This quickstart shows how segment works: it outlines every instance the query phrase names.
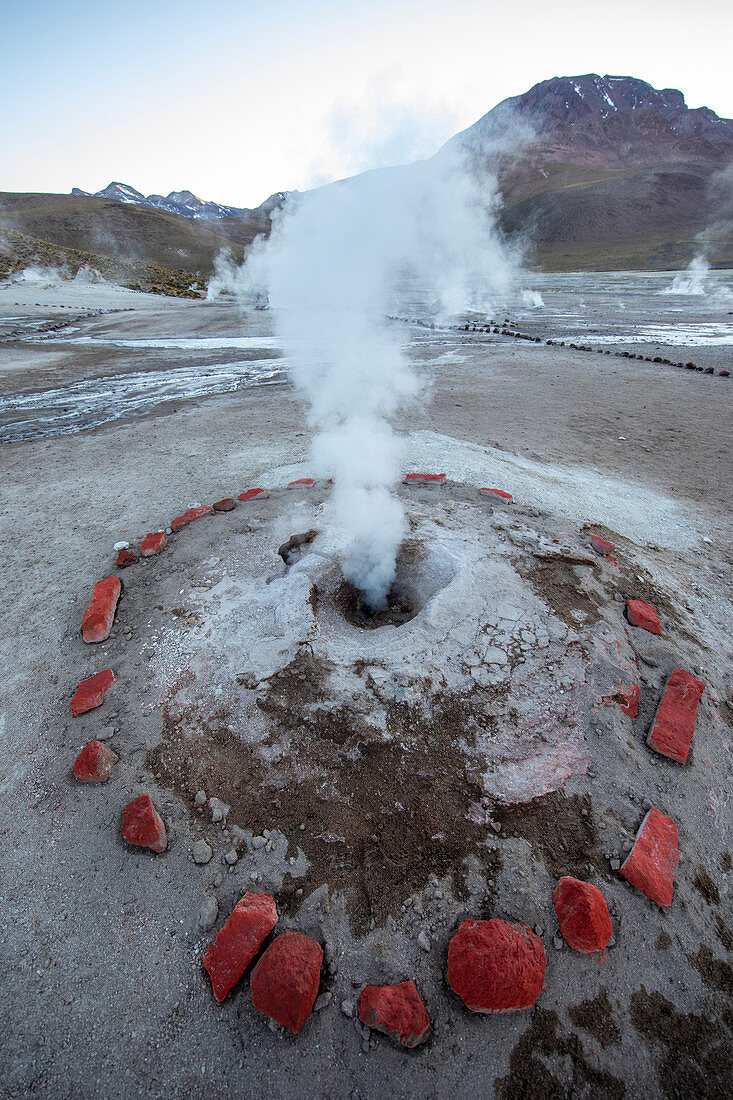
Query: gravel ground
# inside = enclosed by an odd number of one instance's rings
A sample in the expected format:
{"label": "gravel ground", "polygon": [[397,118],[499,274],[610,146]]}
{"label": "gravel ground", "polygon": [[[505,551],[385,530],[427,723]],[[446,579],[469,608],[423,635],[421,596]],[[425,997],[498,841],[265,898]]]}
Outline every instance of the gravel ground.
{"label": "gravel ground", "polygon": [[[607,1097],[728,1096],[732,1036],[731,771],[731,393],[731,380],[609,357],[483,336],[433,332],[414,335],[411,351],[425,384],[423,400],[403,420],[406,468],[444,470],[451,480],[442,490],[417,489],[412,506],[419,522],[446,521],[515,563],[518,598],[567,644],[575,632],[592,655],[581,660],[579,712],[588,762],[556,790],[523,808],[496,809],[459,889],[452,865],[406,874],[403,901],[360,922],[348,897],[329,892],[324,861],[320,884],[307,868],[312,829],[295,829],[296,810],[269,822],[247,810],[246,790],[224,825],[194,805],[206,745],[166,771],[172,706],[187,707],[180,672],[219,668],[224,692],[228,665],[246,676],[258,647],[251,645],[240,670],[226,643],[238,602],[219,599],[222,581],[246,566],[255,578],[282,573],[274,537],[318,518],[324,484],[301,507],[278,488],[309,471],[301,405],[288,385],[257,387],[168,406],[100,429],[4,446],[1,521],[3,537],[0,715],[4,856],[0,872],[6,917],[1,930],[4,1093],[10,1096],[93,1097],[250,1096]],[[278,896],[282,926],[307,931],[328,945],[321,1006],[297,1038],[275,1033],[252,1007],[246,981],[217,1006],[199,959],[235,902],[253,884]],[[460,918],[471,915],[520,919],[541,930],[548,957],[546,984],[534,1010],[488,1019],[470,1014],[444,984],[446,945]],[[233,307],[177,302],[75,288],[72,302],[61,288],[2,306],[3,314],[45,324],[71,304],[79,334],[133,338],[237,332],[242,323]],[[204,518],[174,537],[166,553],[121,573],[125,588],[113,636],[101,646],[84,646],[77,631],[94,583],[114,569],[113,544],[159,529],[195,501],[212,502],[254,485],[274,490],[257,508]],[[615,874],[650,802],[676,819],[682,858],[671,908],[661,911]],[[361,984],[414,978],[434,1024],[426,1047],[410,1053],[356,1027],[351,1015]],[[609,902],[615,938],[602,965],[562,946],[550,897],[558,876],[568,870],[600,885]],[[678,665],[706,681],[690,762],[684,768],[653,756],[643,742],[667,676]],[[24,333],[5,320],[14,391],[80,377],[74,348]],[[130,849],[118,834],[123,805],[143,790],[149,790],[170,832],[165,855]],[[560,565],[548,574],[536,546],[567,531],[586,546],[590,530],[616,543],[618,564]],[[592,705],[589,683],[601,690],[612,652],[636,660],[643,704],[633,724],[615,705]],[[102,735],[121,757],[108,784],[76,784],[70,767],[83,742]],[[119,675],[101,708],[74,720],[67,705],[80,679],[110,665]],[[636,594],[657,604],[663,629],[660,639],[630,628],[623,617],[623,597]],[[118,372],[124,349],[97,344],[84,350],[86,372]],[[224,738],[218,775],[227,798],[240,760]],[[517,498],[512,508],[474,500],[478,484],[507,489]],[[203,693],[200,730],[216,716],[216,700]],[[194,863],[196,841],[211,845],[212,860]],[[262,332],[267,321],[254,317],[247,331]],[[272,562],[253,552],[273,545]],[[490,611],[496,595],[476,593]],[[96,307],[129,312],[90,316]]]}

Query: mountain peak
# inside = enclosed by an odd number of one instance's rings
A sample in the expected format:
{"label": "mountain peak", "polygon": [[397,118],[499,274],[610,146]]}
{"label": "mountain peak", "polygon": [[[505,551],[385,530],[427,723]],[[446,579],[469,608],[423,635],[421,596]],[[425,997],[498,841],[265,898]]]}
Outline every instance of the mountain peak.
{"label": "mountain peak", "polygon": [[[146,196],[131,186],[114,180],[103,189],[95,193],[93,197],[101,197],[120,202],[152,207],[191,218],[213,218],[217,219],[252,213],[246,209],[227,206],[202,200],[192,192],[187,190],[172,192],[165,196],[154,194]],[[91,194],[74,187],[71,193],[79,196]]]}
{"label": "mountain peak", "polygon": [[582,158],[585,152],[593,163],[638,161],[644,164],[649,158],[673,161],[692,155],[720,161],[730,158],[733,142],[733,122],[719,117],[707,107],[692,109],[687,106],[682,92],[673,88],[657,89],[639,77],[591,74],[551,78],[535,85],[525,93],[503,101],[449,143],[480,155],[515,131],[536,146],[541,146],[553,156],[556,152],[564,154],[570,146]]}

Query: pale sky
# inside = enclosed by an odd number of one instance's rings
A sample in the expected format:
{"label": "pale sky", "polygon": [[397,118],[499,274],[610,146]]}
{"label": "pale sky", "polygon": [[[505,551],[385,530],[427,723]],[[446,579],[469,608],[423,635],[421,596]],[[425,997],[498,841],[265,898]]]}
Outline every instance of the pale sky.
{"label": "pale sky", "polygon": [[305,188],[361,170],[430,156],[441,144],[504,99],[551,77],[594,73],[637,76],[657,87],[679,87],[690,107],[708,106],[724,117],[733,117],[733,4],[731,0],[582,2],[434,0],[206,0],[145,0],[0,0],[0,191],[68,191],[75,185],[94,192],[116,179],[146,193],[190,189],[203,198],[239,206],[256,206],[274,191]]}

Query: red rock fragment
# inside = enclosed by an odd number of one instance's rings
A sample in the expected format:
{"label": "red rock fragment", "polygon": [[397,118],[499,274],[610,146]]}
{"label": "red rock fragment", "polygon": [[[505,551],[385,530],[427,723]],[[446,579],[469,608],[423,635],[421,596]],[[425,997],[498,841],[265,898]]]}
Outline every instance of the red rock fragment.
{"label": "red rock fragment", "polygon": [[204,956],[203,964],[211,979],[213,992],[217,1002],[221,1002],[240,979],[268,935],[277,924],[278,914],[273,897],[267,893],[248,893],[240,900],[217,935],[215,940]]}
{"label": "red rock fragment", "polygon": [[302,487],[311,487],[315,484],[315,480],[313,478],[305,477],[290,482],[287,486],[288,489],[292,489]]}
{"label": "red rock fragment", "polygon": [[201,506],[189,509],[181,515],[172,520],[171,525],[172,532],[177,532],[195,520],[207,514],[211,514],[213,510],[210,505],[199,505]]}
{"label": "red rock fragment", "polygon": [[423,1002],[413,981],[409,980],[398,984],[381,986],[367,985],[359,997],[358,1006],[359,1019],[365,1025],[388,1035],[399,1045],[411,1048],[417,1047],[426,1041],[430,1033],[430,1021]]}
{"label": "red rock fragment", "polygon": [[164,824],[156,810],[148,793],[141,795],[126,806],[123,812],[123,819],[121,834],[129,843],[149,848],[159,854],[165,851],[167,844],[167,838]]}
{"label": "red rock fragment", "polygon": [[148,557],[160,554],[166,547],[168,541],[166,531],[159,531],[147,534],[142,543],[141,548],[141,557]]}
{"label": "red rock fragment", "polygon": [[479,492],[491,494],[501,499],[511,502],[513,499],[512,495],[502,490],[485,487],[482,487]]}
{"label": "red rock fragment", "polygon": [[613,695],[604,699],[603,702],[616,702],[620,707],[631,719],[635,719],[638,715],[640,694],[640,684],[633,684],[628,686],[623,685],[619,685]]}
{"label": "red rock fragment", "polygon": [[694,730],[698,706],[706,685],[694,676],[682,669],[675,669],[671,675],[647,739],[647,745],[660,754],[681,763],[686,762]]}
{"label": "red rock fragment", "polygon": [[407,484],[414,483],[418,483],[445,482],[446,478],[445,472],[436,474],[412,472],[405,475],[402,481]]}
{"label": "red rock fragment", "polygon": [[241,501],[249,501],[261,495],[266,495],[265,489],[260,488],[252,488],[240,494],[238,499]]}
{"label": "red rock fragment", "polygon": [[235,501],[234,498],[224,498],[218,501],[213,504],[214,511],[221,512],[228,512],[234,509],[235,505]]}
{"label": "red rock fragment", "polygon": [[497,1013],[514,1011],[533,1006],[542,989],[546,965],[546,956],[541,939],[526,925],[495,918],[490,920],[464,920],[450,942],[448,952],[448,983],[470,1010],[479,1013]]}
{"label": "red rock fragment", "polygon": [[674,821],[653,807],[645,817],[637,834],[633,848],[618,872],[634,887],[662,907],[671,905],[676,870],[679,862],[678,835]]}
{"label": "red rock fragment", "polygon": [[115,677],[111,669],[106,669],[85,680],[80,682],[70,704],[73,716],[77,716],[101,705],[105,693],[114,681]]}
{"label": "red rock fragment", "polygon": [[95,584],[94,590],[91,602],[84,613],[82,621],[82,636],[85,643],[97,643],[107,639],[111,630],[116,608],[122,590],[121,581],[117,577],[111,576]]}
{"label": "red rock fragment", "polygon": [[86,745],[81,751],[77,757],[73,767],[73,772],[76,778],[82,781],[88,781],[104,782],[108,779],[112,768],[119,758],[112,749],[96,740]]}
{"label": "red rock fragment", "polygon": [[596,535],[591,534],[590,538],[591,544],[593,549],[602,556],[607,557],[615,550],[615,545]]}
{"label": "red rock fragment", "polygon": [[274,940],[257,963],[251,976],[252,1004],[261,1012],[268,1015],[277,1022],[297,1034],[311,1013],[318,992],[323,954],[320,944],[312,938],[298,932],[285,932]]}
{"label": "red rock fragment", "polygon": [[605,897],[598,887],[566,875],[560,879],[552,896],[559,924],[560,933],[571,948],[589,955],[603,952],[612,935],[612,926]]}
{"label": "red rock fragment", "polygon": [[129,549],[124,549],[119,551],[116,561],[116,568],[126,568],[138,562],[139,558],[135,552]]}
{"label": "red rock fragment", "polygon": [[626,607],[627,618],[630,624],[634,626],[639,627],[653,634],[660,635],[660,623],[655,609],[649,604],[641,600],[628,600]]}

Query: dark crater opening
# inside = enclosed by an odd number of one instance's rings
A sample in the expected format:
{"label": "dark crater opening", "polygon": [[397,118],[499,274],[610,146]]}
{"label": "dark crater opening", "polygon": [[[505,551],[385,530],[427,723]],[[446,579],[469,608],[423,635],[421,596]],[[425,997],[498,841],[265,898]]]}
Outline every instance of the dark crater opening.
{"label": "dark crater opening", "polygon": [[336,606],[345,619],[354,626],[364,629],[377,629],[386,625],[400,626],[416,617],[420,608],[414,607],[405,592],[393,586],[387,596],[386,606],[380,609],[374,609],[365,600],[362,594],[351,582],[343,580],[335,595]]}

